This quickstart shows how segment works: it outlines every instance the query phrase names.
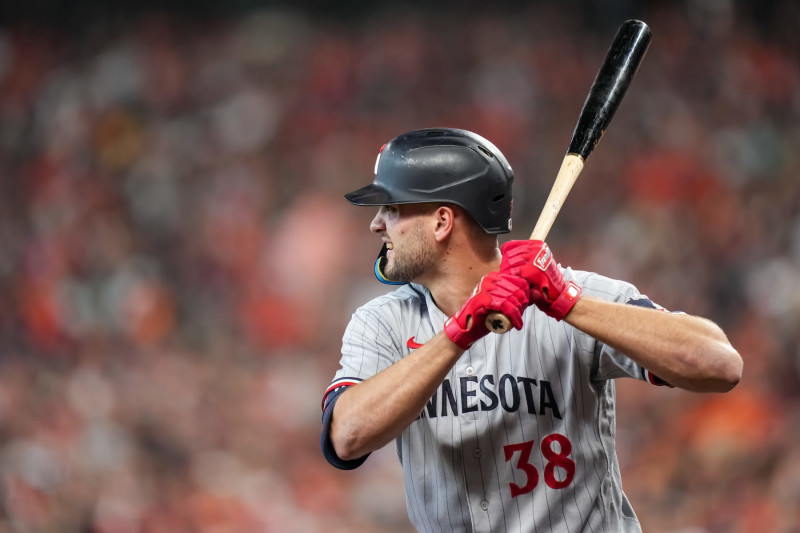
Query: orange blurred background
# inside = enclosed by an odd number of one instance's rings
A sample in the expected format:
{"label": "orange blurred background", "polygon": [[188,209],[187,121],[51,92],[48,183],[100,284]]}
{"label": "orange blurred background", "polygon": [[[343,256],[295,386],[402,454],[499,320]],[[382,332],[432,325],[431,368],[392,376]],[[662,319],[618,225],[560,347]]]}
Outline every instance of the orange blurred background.
{"label": "orange blurred background", "polygon": [[800,50],[795,32],[800,10],[794,1],[564,2],[417,4],[343,3],[339,11],[311,4],[245,3],[226,8],[206,0],[196,11],[186,4],[69,9],[68,4],[43,2],[5,8],[0,29],[0,531],[186,532],[409,532],[398,462],[390,445],[353,473],[336,471],[319,454],[320,398],[337,366],[342,331],[355,307],[385,290],[371,275],[380,242],[367,231],[373,211],[348,205],[341,195],[371,180],[375,154],[385,141],[406,130],[442,125],[473,130],[495,142],[516,169],[514,231],[502,239],[527,237],[556,173],[583,100],[619,23],[634,16],[650,24],[654,39],[630,91],[558,218],[548,240],[561,263],[630,281],[666,308],[708,316],[721,324],[745,359],[744,380],[729,395],[699,395],[626,381],[618,384],[618,448],[624,486],[647,532],[800,532]]}

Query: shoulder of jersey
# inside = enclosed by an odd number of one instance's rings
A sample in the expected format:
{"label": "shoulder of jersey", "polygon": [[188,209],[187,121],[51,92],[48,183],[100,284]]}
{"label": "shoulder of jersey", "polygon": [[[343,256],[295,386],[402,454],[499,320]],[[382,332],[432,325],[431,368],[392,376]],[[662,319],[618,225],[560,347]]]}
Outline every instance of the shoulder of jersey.
{"label": "shoulder of jersey", "polygon": [[570,267],[562,267],[565,277],[569,281],[574,281],[586,289],[613,287],[620,289],[634,288],[632,284],[626,281],[612,278],[593,272],[573,269]]}
{"label": "shoulder of jersey", "polygon": [[411,303],[425,300],[425,289],[419,285],[413,284],[405,284],[390,292],[376,297],[364,304],[358,309],[366,310],[383,307],[387,305],[402,305],[403,302]]}

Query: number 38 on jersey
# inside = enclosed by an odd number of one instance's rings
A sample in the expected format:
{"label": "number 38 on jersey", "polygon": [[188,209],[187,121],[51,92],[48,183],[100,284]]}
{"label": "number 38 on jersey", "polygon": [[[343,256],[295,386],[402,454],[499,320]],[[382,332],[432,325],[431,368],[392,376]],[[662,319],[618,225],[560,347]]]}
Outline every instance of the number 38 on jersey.
{"label": "number 38 on jersey", "polygon": [[[561,434],[554,433],[542,439],[540,449],[542,455],[546,461],[544,472],[545,484],[554,489],[561,489],[569,486],[575,475],[575,462],[569,458],[572,448],[571,443],[567,437]],[[513,482],[509,484],[512,498],[534,491],[539,482],[539,472],[531,462],[531,457],[535,444],[534,440],[504,446],[505,461],[512,461],[518,452],[517,462],[513,465],[516,469],[522,472],[525,482],[522,486]]]}

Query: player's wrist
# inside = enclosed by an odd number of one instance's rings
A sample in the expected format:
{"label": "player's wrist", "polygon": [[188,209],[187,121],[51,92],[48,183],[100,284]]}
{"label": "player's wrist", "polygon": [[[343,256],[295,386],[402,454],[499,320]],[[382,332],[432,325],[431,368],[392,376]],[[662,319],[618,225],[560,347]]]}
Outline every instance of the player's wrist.
{"label": "player's wrist", "polygon": [[[465,319],[457,314],[448,319],[445,323],[444,330],[445,335],[455,344],[460,348],[467,351],[477,340],[488,334],[488,330],[471,316],[472,320]],[[467,323],[471,326],[467,328]],[[459,323],[464,321],[464,324]]]}

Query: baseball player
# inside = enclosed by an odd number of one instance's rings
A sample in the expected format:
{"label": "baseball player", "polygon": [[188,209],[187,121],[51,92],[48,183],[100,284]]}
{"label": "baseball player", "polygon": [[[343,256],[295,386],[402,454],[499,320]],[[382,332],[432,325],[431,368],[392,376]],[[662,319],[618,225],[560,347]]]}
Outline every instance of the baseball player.
{"label": "baseball player", "polygon": [[[513,171],[500,151],[486,139],[465,130],[441,128],[407,132],[383,146],[376,162],[374,182],[345,196],[352,204],[378,207],[369,229],[384,242],[375,267],[377,278],[400,286],[357,309],[345,331],[339,369],[323,397],[322,452],[337,469],[354,469],[372,452],[394,439],[404,475],[407,507],[412,525],[424,532],[478,531],[483,532],[594,532],[641,531],[640,524],[622,488],[615,448],[615,378],[624,377],[697,391],[727,391],[739,383],[743,361],[717,325],[703,318],[665,311],[630,284],[593,273],[560,267],[543,241],[511,241],[498,248],[497,235],[510,231]],[[488,312],[504,313],[515,327],[504,335],[489,333],[484,324]]]}

